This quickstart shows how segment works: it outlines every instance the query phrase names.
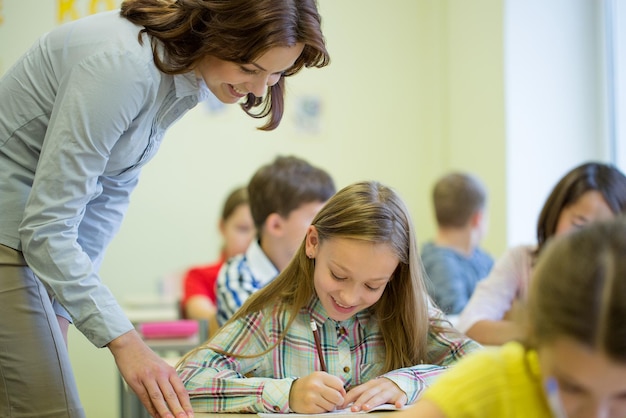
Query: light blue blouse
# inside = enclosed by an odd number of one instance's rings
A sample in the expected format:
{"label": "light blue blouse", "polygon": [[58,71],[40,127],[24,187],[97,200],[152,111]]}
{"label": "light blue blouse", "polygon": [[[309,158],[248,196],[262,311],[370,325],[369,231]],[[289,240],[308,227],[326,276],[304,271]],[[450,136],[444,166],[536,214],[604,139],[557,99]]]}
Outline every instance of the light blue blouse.
{"label": "light blue blouse", "polygon": [[137,183],[141,167],[154,156],[168,127],[209,94],[206,86],[197,80],[193,72],[172,76],[161,73],[154,65],[150,40],[143,34],[143,45],[137,41],[140,29],[114,11],[95,15],[63,25],[41,37],[0,80],[0,244],[23,251],[28,264],[56,299],[67,311],[77,327],[96,346],[102,346],[133,328],[118,303],[97,274],[105,248],[118,230],[129,201],[129,195]]}

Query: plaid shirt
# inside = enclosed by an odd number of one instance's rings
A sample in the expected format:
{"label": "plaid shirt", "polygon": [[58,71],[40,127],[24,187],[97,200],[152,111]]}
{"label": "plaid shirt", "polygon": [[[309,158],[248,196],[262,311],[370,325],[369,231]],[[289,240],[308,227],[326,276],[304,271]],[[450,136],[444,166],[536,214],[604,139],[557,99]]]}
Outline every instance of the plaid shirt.
{"label": "plaid shirt", "polygon": [[[315,297],[309,305],[301,310],[281,342],[266,354],[252,358],[226,356],[216,353],[212,348],[242,355],[255,355],[264,351],[276,342],[291,316],[277,305],[249,315],[223,327],[211,341],[208,349],[201,349],[179,367],[179,373],[189,393],[194,410],[198,412],[290,412],[288,401],[291,385],[297,378],[321,370],[314,339],[310,326],[311,318],[317,322],[322,344],[322,349],[328,372],[343,379],[346,390],[382,375],[392,380],[407,394],[408,403],[413,403],[422,392],[447,367],[469,352],[480,347],[477,343],[455,332],[436,334],[430,331],[428,341],[429,356],[433,359],[433,364],[423,364],[396,370],[382,374],[385,355],[384,343],[377,321],[367,309],[346,321],[337,322],[328,318],[319,300]],[[443,325],[441,312],[432,310],[431,324]]]}

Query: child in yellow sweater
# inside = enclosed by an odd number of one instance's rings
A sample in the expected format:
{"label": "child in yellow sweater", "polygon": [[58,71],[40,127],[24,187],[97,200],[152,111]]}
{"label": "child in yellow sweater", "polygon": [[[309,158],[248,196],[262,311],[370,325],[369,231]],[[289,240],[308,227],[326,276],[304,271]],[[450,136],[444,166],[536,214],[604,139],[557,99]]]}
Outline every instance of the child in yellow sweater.
{"label": "child in yellow sweater", "polygon": [[539,258],[534,273],[527,309],[527,339],[525,343],[511,342],[499,348],[487,349],[469,356],[439,378],[414,407],[398,414],[395,418],[427,417],[499,417],[626,417],[626,219],[593,224],[579,231],[554,239]]}

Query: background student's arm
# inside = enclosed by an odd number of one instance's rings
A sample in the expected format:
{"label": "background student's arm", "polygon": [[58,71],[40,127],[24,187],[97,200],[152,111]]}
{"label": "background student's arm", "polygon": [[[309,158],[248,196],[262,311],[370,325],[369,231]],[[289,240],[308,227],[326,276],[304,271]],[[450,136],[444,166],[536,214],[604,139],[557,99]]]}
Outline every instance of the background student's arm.
{"label": "background student's arm", "polygon": [[184,307],[185,313],[186,318],[193,319],[202,319],[209,320],[215,318],[217,310],[216,306],[213,303],[207,296],[199,295],[194,295],[187,300]]}
{"label": "background student's arm", "polygon": [[189,319],[197,319],[206,321],[207,332],[207,336],[211,337],[219,329],[219,325],[217,321],[217,309],[209,297],[199,295],[195,295],[188,299],[184,306],[185,317]]}
{"label": "background student's arm", "polygon": [[525,336],[525,332],[521,325],[515,321],[507,320],[491,321],[493,320],[482,320],[477,322],[467,331],[467,335],[485,345],[501,345],[507,342],[516,340],[519,341]]}
{"label": "background student's arm", "polygon": [[[471,336],[468,331],[477,322],[483,320],[500,321],[510,309],[516,297],[522,279],[521,275],[527,274],[523,264],[525,259],[526,247],[516,247],[509,250],[497,261],[489,275],[479,282],[467,305],[462,312],[457,323],[457,328]],[[483,341],[475,339],[482,343]]]}
{"label": "background student's arm", "polygon": [[[214,270],[210,270],[199,268],[192,268],[186,274],[183,281],[183,301],[184,317],[191,319],[207,320],[208,330],[208,335],[211,336],[216,332],[219,327],[217,320],[217,308],[210,296],[210,290],[208,286],[217,286],[216,279],[211,283],[209,274]],[[216,268],[216,274],[220,270]],[[213,295],[215,298],[215,291]]]}

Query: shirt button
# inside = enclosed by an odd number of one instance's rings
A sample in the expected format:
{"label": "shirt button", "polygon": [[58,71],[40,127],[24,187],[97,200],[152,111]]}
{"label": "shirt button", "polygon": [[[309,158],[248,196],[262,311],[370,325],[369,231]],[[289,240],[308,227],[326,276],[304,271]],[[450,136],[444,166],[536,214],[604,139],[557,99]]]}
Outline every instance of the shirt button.
{"label": "shirt button", "polygon": [[278,406],[274,406],[273,409],[275,412],[279,412],[280,411],[280,407]]}
{"label": "shirt button", "polygon": [[345,372],[346,373],[350,372],[350,367],[346,366],[343,368],[344,373]]}
{"label": "shirt button", "polygon": [[344,336],[348,334],[347,330],[345,328],[341,328],[340,332],[342,336],[343,335]]}

